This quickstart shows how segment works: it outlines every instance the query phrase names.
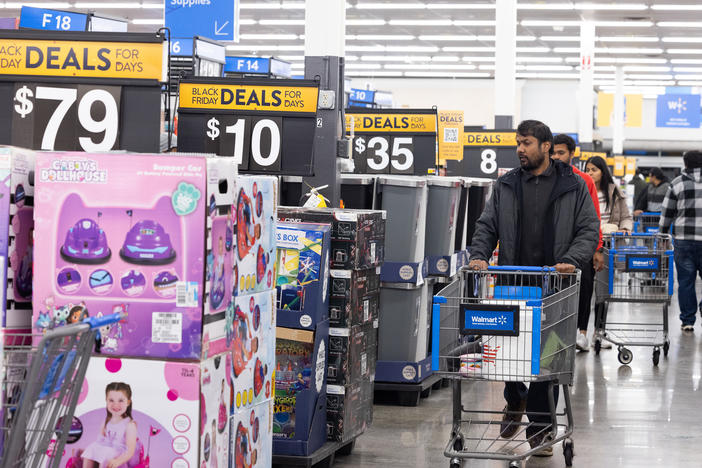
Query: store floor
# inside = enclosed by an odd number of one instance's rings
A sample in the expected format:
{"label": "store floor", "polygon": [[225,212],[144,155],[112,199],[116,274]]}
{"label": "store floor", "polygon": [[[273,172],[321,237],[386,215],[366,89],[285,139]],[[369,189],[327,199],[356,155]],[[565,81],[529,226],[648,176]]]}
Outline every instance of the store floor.
{"label": "store floor", "polygon": [[[632,348],[635,357],[629,366],[619,365],[616,348],[602,351],[598,358],[593,351],[577,354],[572,399],[575,422],[575,467],[663,467],[700,466],[702,458],[698,442],[702,416],[699,410],[702,399],[700,384],[702,373],[702,321],[698,318],[694,334],[682,334],[678,317],[677,300],[674,296],[669,312],[671,348],[667,360],[662,357],[658,368],[652,367],[652,348]],[[435,391],[416,408],[376,405],[373,426],[358,440],[351,456],[337,458],[336,468],[449,467],[449,461],[442,455],[451,427],[451,388]],[[502,409],[502,384],[476,382],[463,387],[465,407]],[[658,318],[661,309],[621,304],[616,306],[613,313],[626,320]],[[564,467],[564,457],[559,443],[552,458],[533,458],[526,463],[526,467]],[[469,460],[463,466],[478,467],[505,467],[508,463]]]}

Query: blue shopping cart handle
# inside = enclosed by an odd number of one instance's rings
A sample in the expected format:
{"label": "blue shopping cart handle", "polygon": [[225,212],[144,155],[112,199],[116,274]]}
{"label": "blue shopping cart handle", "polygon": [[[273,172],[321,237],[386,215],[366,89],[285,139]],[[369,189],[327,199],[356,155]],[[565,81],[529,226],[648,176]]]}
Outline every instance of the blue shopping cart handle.
{"label": "blue shopping cart handle", "polygon": [[556,271],[555,267],[549,267],[527,266],[516,266],[505,265],[501,266],[489,266],[488,271],[516,272],[518,271],[525,272],[554,272]]}
{"label": "blue shopping cart handle", "polygon": [[84,319],[83,322],[90,325],[91,329],[99,328],[104,326],[113,324],[118,322],[124,318],[124,315],[121,313],[113,313],[115,314],[108,315],[101,317],[89,317]]}
{"label": "blue shopping cart handle", "polygon": [[660,216],[661,214],[661,212],[643,212],[638,216]]}
{"label": "blue shopping cart handle", "polygon": [[612,232],[609,236],[616,237],[644,237],[649,238],[657,236],[661,234],[662,233],[656,232],[643,233],[627,232]]}

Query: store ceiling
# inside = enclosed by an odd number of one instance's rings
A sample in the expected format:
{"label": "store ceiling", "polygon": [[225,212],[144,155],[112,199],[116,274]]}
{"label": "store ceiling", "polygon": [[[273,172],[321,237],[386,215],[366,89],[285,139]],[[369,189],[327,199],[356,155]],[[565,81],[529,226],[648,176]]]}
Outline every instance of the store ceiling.
{"label": "store ceiling", "polygon": [[[623,64],[627,86],[702,86],[702,4],[697,0],[641,1],[632,0],[576,2],[522,0],[518,7],[518,78],[577,79],[579,56],[579,22],[585,19],[595,20],[597,27],[595,80],[598,86],[613,86],[616,64]],[[488,78],[492,76],[494,66],[495,2],[463,0],[450,1],[416,0],[375,1],[365,0],[347,0],[347,75],[352,76],[375,77],[433,77]],[[304,2],[299,0],[278,1],[241,2],[241,42],[229,46],[229,54],[275,56],[291,61],[296,70],[302,71],[304,50]],[[97,12],[130,20],[129,31],[154,31],[162,25],[163,3],[152,0],[134,1],[84,1],[64,2],[34,0],[26,5]],[[21,2],[0,2],[0,16],[18,16]]]}

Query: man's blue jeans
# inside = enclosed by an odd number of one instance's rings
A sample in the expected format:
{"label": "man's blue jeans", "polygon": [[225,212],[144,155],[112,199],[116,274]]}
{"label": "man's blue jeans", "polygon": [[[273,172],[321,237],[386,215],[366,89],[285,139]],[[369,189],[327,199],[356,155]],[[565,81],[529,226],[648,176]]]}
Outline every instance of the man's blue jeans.
{"label": "man's blue jeans", "polygon": [[695,286],[698,274],[702,279],[702,241],[697,241],[675,240],[674,258],[678,277],[678,298],[680,313],[680,319],[683,325],[694,325],[696,320],[696,315],[698,310],[702,313],[702,301],[697,302],[697,296]]}

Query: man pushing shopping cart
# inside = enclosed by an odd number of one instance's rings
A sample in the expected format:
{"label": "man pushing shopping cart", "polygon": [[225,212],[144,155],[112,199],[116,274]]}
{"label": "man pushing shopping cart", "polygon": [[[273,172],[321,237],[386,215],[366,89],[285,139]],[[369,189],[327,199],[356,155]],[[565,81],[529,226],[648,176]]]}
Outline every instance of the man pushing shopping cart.
{"label": "man pushing shopping cart", "polygon": [[[583,179],[577,176],[568,165],[550,159],[553,149],[553,137],[549,127],[538,121],[529,120],[521,123],[517,130],[517,152],[521,167],[509,172],[497,180],[492,195],[476,225],[471,247],[470,270],[488,271],[488,261],[499,241],[499,264],[536,267],[551,266],[560,274],[572,274],[593,257],[598,241],[599,223],[594,206]],[[526,438],[531,448],[530,455],[552,456],[552,433],[546,425],[551,423],[549,388],[554,389],[554,399],[557,405],[558,388],[547,381],[532,381],[529,390],[523,382],[506,379],[504,395],[507,402],[500,427],[500,437],[507,439],[514,437],[522,426],[521,421],[525,410],[531,424],[526,426]],[[546,296],[545,275],[538,285]],[[575,336],[562,338],[574,344]],[[493,287],[514,286],[512,283]]]}

